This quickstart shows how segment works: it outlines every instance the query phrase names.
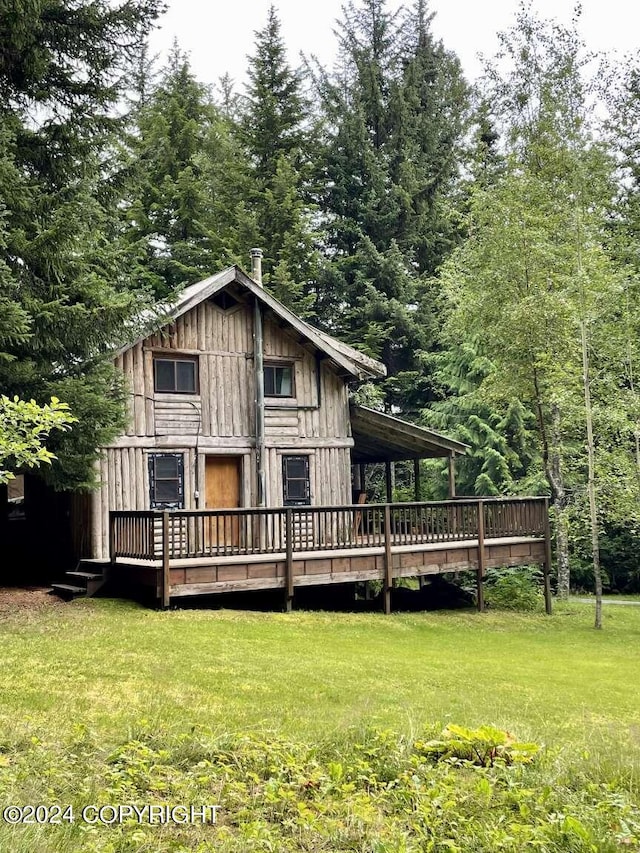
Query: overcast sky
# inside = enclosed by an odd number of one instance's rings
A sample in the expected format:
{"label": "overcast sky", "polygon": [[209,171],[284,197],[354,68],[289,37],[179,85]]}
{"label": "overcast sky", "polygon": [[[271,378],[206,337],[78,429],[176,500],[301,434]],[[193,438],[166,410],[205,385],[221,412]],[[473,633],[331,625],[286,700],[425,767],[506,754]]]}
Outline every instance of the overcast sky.
{"label": "overcast sky", "polygon": [[[161,29],[153,35],[152,46],[154,51],[165,53],[175,37],[182,48],[190,53],[193,71],[202,82],[214,83],[227,71],[239,85],[243,80],[247,55],[253,51],[254,31],[263,28],[271,0],[228,0],[224,5],[211,0],[168,0],[168,10],[161,20]],[[461,60],[467,76],[472,79],[478,75],[481,67],[477,57],[479,51],[491,57],[498,47],[496,33],[512,25],[518,4],[517,0],[431,0],[429,7],[434,12],[433,31]],[[275,5],[282,23],[283,36],[289,50],[291,64],[297,64],[299,52],[314,54],[325,64],[331,64],[334,56],[335,40],[332,32],[341,13],[342,0],[279,0]],[[617,50],[621,56],[640,47],[640,4],[635,0],[583,0],[579,29],[592,50]],[[574,0],[534,0],[533,7],[542,16],[556,19],[565,24],[570,22],[575,4]],[[388,9],[394,9],[402,4],[398,0],[389,0]]]}

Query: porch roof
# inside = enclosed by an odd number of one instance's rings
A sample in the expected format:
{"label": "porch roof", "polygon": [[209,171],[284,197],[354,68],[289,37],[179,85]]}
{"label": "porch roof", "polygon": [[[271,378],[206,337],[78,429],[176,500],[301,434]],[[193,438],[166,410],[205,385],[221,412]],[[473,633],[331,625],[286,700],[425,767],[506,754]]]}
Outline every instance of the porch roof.
{"label": "porch roof", "polygon": [[415,425],[396,417],[361,406],[350,405],[352,435],[355,443],[352,452],[352,463],[359,464],[461,455],[468,449],[468,445],[431,430]]}

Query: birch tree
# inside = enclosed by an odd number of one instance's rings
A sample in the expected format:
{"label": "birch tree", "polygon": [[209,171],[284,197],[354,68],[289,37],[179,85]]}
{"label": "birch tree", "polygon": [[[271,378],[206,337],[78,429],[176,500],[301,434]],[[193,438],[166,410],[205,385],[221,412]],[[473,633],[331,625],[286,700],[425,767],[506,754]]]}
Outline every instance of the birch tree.
{"label": "birch tree", "polygon": [[587,123],[588,95],[583,82],[586,61],[576,31],[537,21],[522,8],[515,29],[503,37],[504,57],[512,60],[512,73],[490,73],[494,107],[506,120],[503,128],[506,157],[504,174],[490,187],[475,186],[471,198],[468,239],[445,266],[443,278],[452,306],[446,332],[450,340],[472,335],[495,366],[482,384],[489,399],[519,398],[534,407],[543,465],[555,512],[559,596],[567,596],[569,588],[569,503],[582,502],[587,504],[596,594],[596,628],[601,626],[601,580],[599,564],[599,510],[598,453],[628,459],[634,428],[618,392],[624,388],[624,342],[618,334],[623,277],[607,253],[605,226],[613,191],[611,161],[592,136]]}

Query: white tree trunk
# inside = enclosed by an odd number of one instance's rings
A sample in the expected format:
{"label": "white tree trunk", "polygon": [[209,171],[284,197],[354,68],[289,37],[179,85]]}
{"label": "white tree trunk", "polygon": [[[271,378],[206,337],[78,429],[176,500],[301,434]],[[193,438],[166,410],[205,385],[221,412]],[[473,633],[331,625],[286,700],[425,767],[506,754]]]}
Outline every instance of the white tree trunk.
{"label": "white tree trunk", "polygon": [[583,319],[581,323],[581,336],[583,371],[583,385],[584,391],[588,462],[588,478],[587,487],[591,533],[593,569],[594,575],[596,604],[595,609],[595,628],[602,629],[602,579],[600,567],[599,538],[595,483],[595,451],[593,433],[592,408],[590,392],[588,339],[586,325]]}
{"label": "white tree trunk", "polygon": [[545,471],[552,493],[552,503],[554,508],[557,570],[557,596],[561,599],[568,599],[570,587],[569,542],[566,492],[563,479],[561,443],[560,416],[560,410],[558,405],[555,401],[551,406],[551,426],[550,445],[545,462]]}

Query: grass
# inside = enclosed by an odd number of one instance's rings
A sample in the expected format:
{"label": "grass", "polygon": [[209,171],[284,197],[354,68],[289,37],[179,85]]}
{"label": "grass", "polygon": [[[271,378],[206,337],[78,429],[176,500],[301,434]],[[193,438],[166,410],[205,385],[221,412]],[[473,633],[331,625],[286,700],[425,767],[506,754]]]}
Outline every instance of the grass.
{"label": "grass", "polygon": [[[545,746],[544,788],[559,771],[584,783],[615,793],[636,803],[640,761],[640,705],[638,699],[640,607],[607,607],[603,632],[592,630],[592,607],[574,602],[557,608],[555,615],[468,612],[394,615],[305,613],[281,614],[189,610],[160,613],[117,601],[93,599],[38,613],[17,612],[0,623],[0,656],[3,668],[0,708],[0,792],[19,801],[76,801],[91,796],[131,802],[142,793],[161,797],[163,788],[119,788],[107,777],[116,751],[125,749],[127,767],[139,760],[146,771],[157,766],[183,767],[177,757],[194,749],[200,760],[210,761],[213,744],[236,743],[235,751],[244,756],[247,732],[265,754],[275,749],[275,764],[293,754],[302,768],[306,759],[297,750],[320,744],[328,757],[321,770],[328,779],[339,755],[345,754],[351,767],[355,750],[371,736],[371,729],[392,730],[397,753],[392,762],[416,761],[406,750],[426,729],[433,733],[452,722],[473,728],[489,724]],[[77,848],[80,826],[12,829],[0,824],[0,850],[123,850],[267,850],[269,845],[245,836],[216,837],[216,847],[197,833],[156,848],[142,829],[116,833],[112,827],[85,836]],[[279,837],[275,850],[410,850],[414,847],[322,846],[318,835],[310,846],[286,846],[292,839]],[[172,793],[194,796],[192,762],[187,764]],[[593,845],[591,840],[541,849],[618,849]],[[635,830],[616,829],[625,849],[634,849]],[[495,846],[495,839],[474,849],[520,849],[514,830],[513,846]],[[151,754],[142,757],[128,753],[138,741]],[[250,760],[242,773],[256,773]]]}

